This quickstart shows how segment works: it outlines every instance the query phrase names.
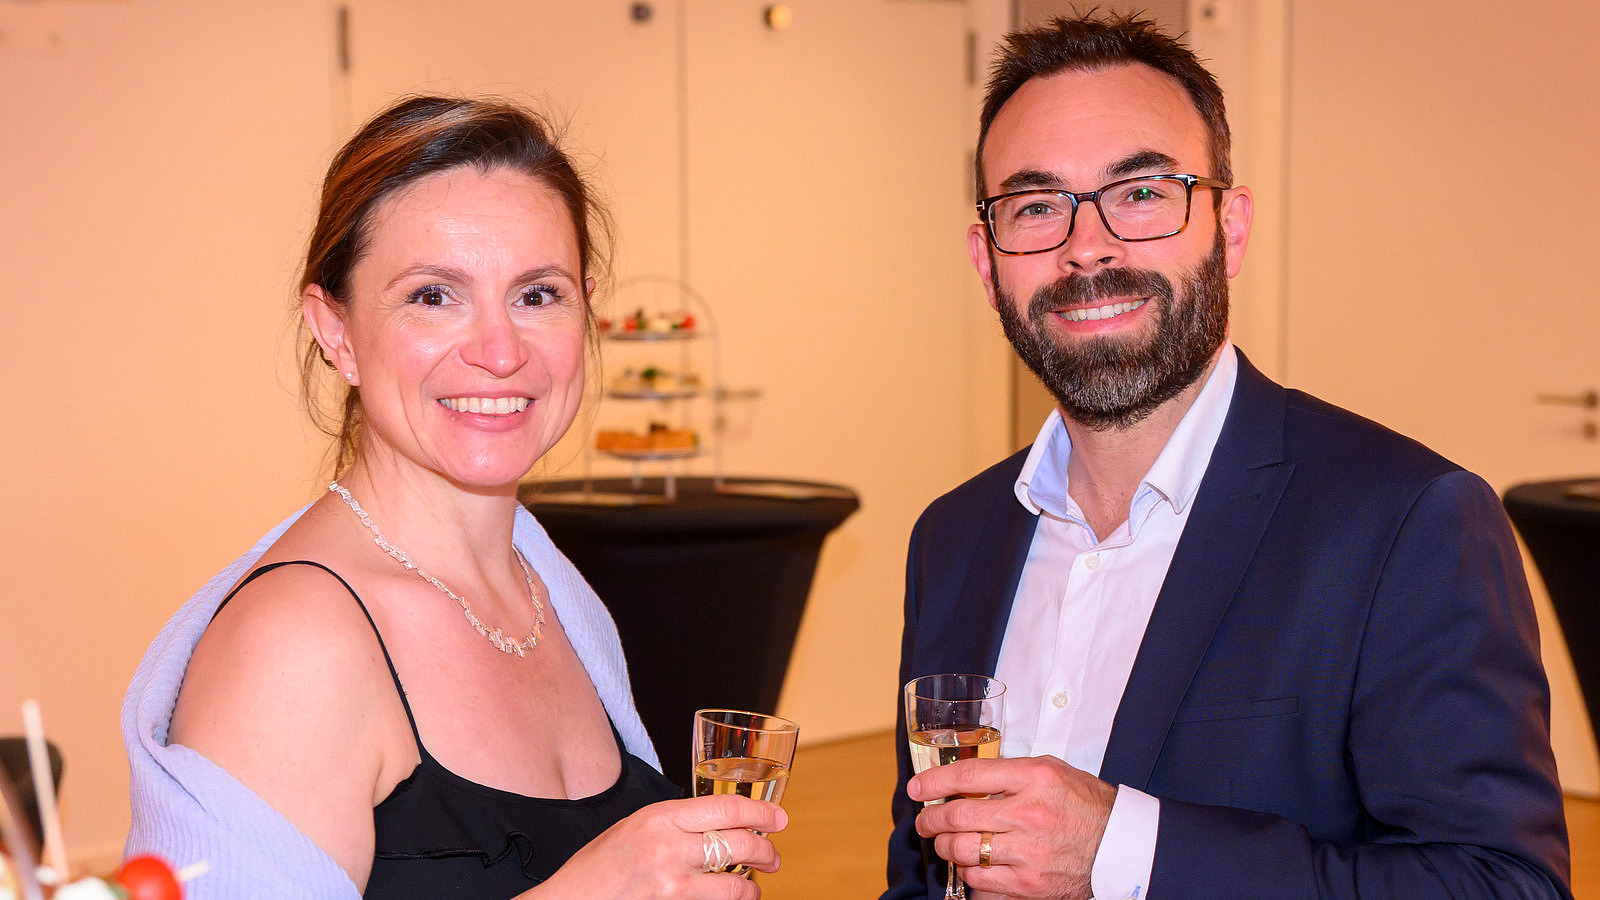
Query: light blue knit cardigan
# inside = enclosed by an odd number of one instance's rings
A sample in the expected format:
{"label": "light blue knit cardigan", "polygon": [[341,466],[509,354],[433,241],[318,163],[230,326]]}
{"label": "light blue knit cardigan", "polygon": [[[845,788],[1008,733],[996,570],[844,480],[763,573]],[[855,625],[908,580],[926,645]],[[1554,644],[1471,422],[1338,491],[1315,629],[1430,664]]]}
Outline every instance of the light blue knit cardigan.
{"label": "light blue knit cardigan", "polygon": [[[166,738],[181,681],[195,647],[225,594],[302,512],[303,508],[273,529],[196,593],[161,630],[137,669],[123,704],[121,726],[130,763],[132,822],[125,853],[156,853],[178,866],[206,860],[210,871],[186,885],[187,900],[314,898],[359,900],[360,891],[331,858],[260,798],[220,768],[190,748],[168,744]],[[526,509],[518,508],[513,541],[546,582],[553,610],[629,751],[659,769],[659,761],[633,703],[625,662],[613,619],[573,565],[554,547],[543,528]]]}

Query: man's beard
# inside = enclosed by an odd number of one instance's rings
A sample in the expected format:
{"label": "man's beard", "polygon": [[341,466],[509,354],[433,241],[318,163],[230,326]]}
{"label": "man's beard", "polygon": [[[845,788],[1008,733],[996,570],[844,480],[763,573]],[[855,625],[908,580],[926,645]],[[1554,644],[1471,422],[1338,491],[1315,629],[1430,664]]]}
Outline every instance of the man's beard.
{"label": "man's beard", "polygon": [[[1026,321],[992,272],[1002,327],[1017,353],[1056,399],[1064,415],[1094,430],[1125,429],[1140,422],[1199,378],[1227,335],[1228,300],[1224,240],[1220,231],[1209,255],[1181,278],[1182,296],[1177,298],[1172,283],[1157,271],[1123,268],[1107,269],[1093,276],[1069,275],[1039,289],[1030,300]],[[1151,298],[1156,332],[1152,339],[1136,342],[1120,337],[1098,336],[1059,342],[1051,339],[1051,321],[1056,309],[1142,296]]]}

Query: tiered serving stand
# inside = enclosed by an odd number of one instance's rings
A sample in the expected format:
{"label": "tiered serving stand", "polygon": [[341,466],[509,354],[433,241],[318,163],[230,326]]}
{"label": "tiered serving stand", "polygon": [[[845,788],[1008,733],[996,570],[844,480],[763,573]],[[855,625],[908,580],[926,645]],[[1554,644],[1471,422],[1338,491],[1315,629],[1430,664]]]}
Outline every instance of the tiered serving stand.
{"label": "tiered serving stand", "polygon": [[[710,453],[714,482],[718,489],[724,489],[722,447],[726,421],[723,406],[726,402],[754,400],[760,396],[758,389],[731,390],[721,384],[718,336],[711,308],[699,293],[675,278],[646,274],[622,281],[613,298],[613,306],[624,317],[610,321],[600,334],[629,370],[662,366],[660,358],[647,358],[642,351],[675,357],[666,363],[676,365],[676,381],[660,388],[647,384],[621,386],[607,373],[604,395],[611,400],[650,405],[653,420],[668,419],[680,428],[694,428],[696,407],[710,401],[709,432],[700,432],[695,446],[630,450],[585,448],[582,490],[542,494],[541,502],[568,502],[594,506],[624,506],[676,500],[680,463]],[[592,473],[595,455],[631,463],[630,491],[598,490]],[[695,372],[695,348],[705,348],[710,354],[709,374]],[[659,476],[660,488],[647,484],[646,475]],[[669,324],[686,316],[689,324],[677,328]],[[642,323],[640,328],[624,325],[631,320]]]}

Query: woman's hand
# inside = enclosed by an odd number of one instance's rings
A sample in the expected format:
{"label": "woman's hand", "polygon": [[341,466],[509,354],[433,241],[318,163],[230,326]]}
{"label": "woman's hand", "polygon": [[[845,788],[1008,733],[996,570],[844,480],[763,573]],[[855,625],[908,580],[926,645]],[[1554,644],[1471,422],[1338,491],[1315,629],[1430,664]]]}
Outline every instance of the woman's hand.
{"label": "woman's hand", "polygon": [[661,898],[665,900],[758,900],[761,890],[752,882],[736,874],[704,872],[707,854],[705,832],[718,830],[728,845],[732,861],[768,873],[777,871],[780,857],[764,834],[784,829],[788,817],[777,804],[729,795],[659,802],[644,808],[617,823],[577,853],[540,887],[522,896],[529,900],[556,900],[560,898]]}

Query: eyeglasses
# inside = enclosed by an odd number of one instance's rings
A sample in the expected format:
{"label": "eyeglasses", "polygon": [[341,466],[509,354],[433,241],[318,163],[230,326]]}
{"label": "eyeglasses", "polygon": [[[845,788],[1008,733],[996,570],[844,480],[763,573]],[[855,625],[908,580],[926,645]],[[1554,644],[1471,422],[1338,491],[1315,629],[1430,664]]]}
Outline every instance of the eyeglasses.
{"label": "eyeglasses", "polygon": [[1050,251],[1064,245],[1072,233],[1079,204],[1093,203],[1108,233],[1119,240],[1129,242],[1156,240],[1181,233],[1188,223],[1193,189],[1198,186],[1225,190],[1230,185],[1219,180],[1187,174],[1168,174],[1117,180],[1090,192],[1036,189],[1011,192],[984,199],[976,205],[994,249],[1003,254],[1018,255]]}

